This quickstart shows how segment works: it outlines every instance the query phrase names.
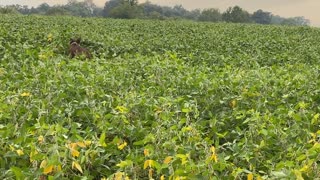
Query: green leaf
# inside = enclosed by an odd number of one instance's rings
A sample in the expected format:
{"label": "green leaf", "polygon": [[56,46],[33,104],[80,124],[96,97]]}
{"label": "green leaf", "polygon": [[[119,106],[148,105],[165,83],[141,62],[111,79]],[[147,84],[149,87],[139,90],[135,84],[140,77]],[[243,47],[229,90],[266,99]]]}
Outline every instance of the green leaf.
{"label": "green leaf", "polygon": [[107,146],[105,142],[106,135],[104,131],[100,136],[99,141],[100,146],[105,147]]}
{"label": "green leaf", "polygon": [[271,174],[276,178],[283,178],[287,177],[287,174],[282,171],[272,171]]}
{"label": "green leaf", "polygon": [[10,169],[14,174],[16,178],[16,179],[21,180],[23,180],[25,178],[23,174],[22,169],[21,169],[18,167],[11,167]]}
{"label": "green leaf", "polygon": [[122,161],[115,166],[117,166],[121,168],[125,168],[126,167],[134,165],[132,164],[134,163],[130,160],[124,160],[126,161]]}
{"label": "green leaf", "polygon": [[192,112],[192,110],[187,108],[183,108],[182,111],[183,113],[187,113]]}

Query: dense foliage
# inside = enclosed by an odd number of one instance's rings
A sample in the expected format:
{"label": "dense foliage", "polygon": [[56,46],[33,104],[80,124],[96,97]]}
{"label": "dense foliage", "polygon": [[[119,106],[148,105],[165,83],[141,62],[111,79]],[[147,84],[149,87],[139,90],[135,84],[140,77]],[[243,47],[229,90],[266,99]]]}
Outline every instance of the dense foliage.
{"label": "dense foliage", "polygon": [[27,5],[9,5],[4,7],[0,6],[0,14],[13,14],[20,13],[25,15],[30,14],[38,14],[54,16],[63,16],[68,15],[84,17],[102,17],[124,19],[147,19],[170,20],[184,19],[196,21],[209,22],[219,22],[242,23],[272,24],[281,25],[306,26],[310,25],[310,20],[309,20],[302,16],[292,17],[286,18],[274,15],[270,12],[266,12],[260,9],[251,14],[239,6],[229,7],[225,12],[221,13],[219,9],[214,8],[202,9],[195,9],[190,11],[186,9],[181,5],[176,5],[172,7],[154,4],[148,1],[141,3],[137,0],[109,0],[105,2],[105,6],[103,8],[95,5],[92,0],[84,0],[80,1],[76,0],[68,0],[68,3],[64,5],[57,5],[51,6],[47,3],[43,3],[36,7],[29,8]]}
{"label": "dense foliage", "polygon": [[[282,179],[320,179],[319,155],[320,149],[320,83],[320,29],[305,27],[285,27],[233,24],[219,24],[163,21],[121,20],[67,17],[7,16],[1,15],[0,23],[0,179],[32,179],[36,178],[47,179],[106,179],[210,179]],[[91,50],[94,58],[87,61],[81,57],[70,59],[67,52],[69,38],[82,36],[84,46]]]}

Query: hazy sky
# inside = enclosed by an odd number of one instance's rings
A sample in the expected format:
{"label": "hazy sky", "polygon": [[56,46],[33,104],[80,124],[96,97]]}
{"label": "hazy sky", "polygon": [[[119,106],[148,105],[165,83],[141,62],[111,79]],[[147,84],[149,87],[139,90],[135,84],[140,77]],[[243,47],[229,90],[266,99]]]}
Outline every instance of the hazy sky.
{"label": "hazy sky", "polygon": [[[150,0],[151,2],[156,3],[162,5],[167,5],[172,6],[178,4],[182,4],[186,9],[207,8],[212,8],[210,7],[218,8],[223,11],[230,6],[238,5],[243,8],[250,12],[254,12],[256,10],[261,9],[272,12],[274,14],[279,15],[284,17],[305,16],[306,18],[311,20],[312,25],[320,27],[320,11],[319,13],[320,5],[320,0]],[[65,4],[68,0],[0,0],[0,5],[17,4],[33,6],[36,6],[44,2],[46,2],[51,5],[56,4]],[[103,6],[106,0],[93,0],[99,6]],[[142,2],[145,0],[141,0],[138,2]]]}

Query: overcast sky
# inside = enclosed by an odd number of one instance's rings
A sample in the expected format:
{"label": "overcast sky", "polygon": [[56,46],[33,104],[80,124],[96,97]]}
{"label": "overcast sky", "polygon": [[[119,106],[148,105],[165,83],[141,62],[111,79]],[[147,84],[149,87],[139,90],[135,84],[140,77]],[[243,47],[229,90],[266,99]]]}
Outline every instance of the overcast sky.
{"label": "overcast sky", "polygon": [[[320,0],[150,0],[151,2],[156,3],[162,5],[167,5],[172,6],[178,4],[182,5],[189,10],[199,8],[218,8],[223,12],[227,7],[237,5],[249,11],[249,12],[253,12],[256,10],[261,9],[272,12],[274,14],[286,17],[303,16],[311,20],[312,25],[320,27]],[[33,6],[36,6],[42,3],[46,2],[51,5],[56,4],[65,4],[68,0],[0,0],[0,5],[17,4]],[[99,6],[103,6],[106,0],[93,0]],[[141,0],[138,2],[142,2],[145,0]]]}

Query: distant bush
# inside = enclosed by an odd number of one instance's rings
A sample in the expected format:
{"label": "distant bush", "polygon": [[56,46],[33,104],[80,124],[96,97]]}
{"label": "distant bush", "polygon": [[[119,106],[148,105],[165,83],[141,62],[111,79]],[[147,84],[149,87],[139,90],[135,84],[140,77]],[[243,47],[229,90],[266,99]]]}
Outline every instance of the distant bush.
{"label": "distant bush", "polygon": [[53,16],[60,15],[70,15],[70,13],[66,10],[61,7],[53,7],[47,11],[46,14],[47,15],[55,15]]}
{"label": "distant bush", "polygon": [[15,8],[8,6],[4,7],[0,7],[0,14],[20,14]]}

